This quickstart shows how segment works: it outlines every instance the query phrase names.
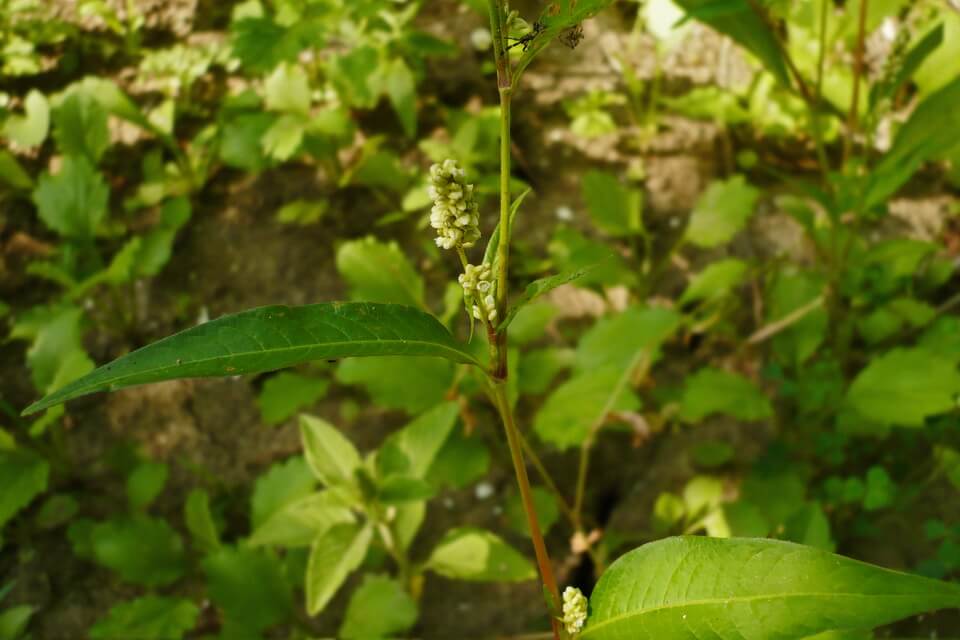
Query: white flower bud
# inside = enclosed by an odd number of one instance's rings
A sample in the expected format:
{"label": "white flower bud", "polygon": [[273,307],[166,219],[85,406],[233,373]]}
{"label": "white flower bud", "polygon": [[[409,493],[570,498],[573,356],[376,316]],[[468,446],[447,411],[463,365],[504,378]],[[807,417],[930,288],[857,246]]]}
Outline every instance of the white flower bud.
{"label": "white flower bud", "polygon": [[430,216],[430,224],[438,233],[437,245],[443,249],[462,248],[471,248],[480,237],[479,224],[479,212],[472,185],[464,183],[464,171],[450,158],[441,163],[432,165],[429,171],[430,182],[427,191],[434,203]]}
{"label": "white flower bud", "polygon": [[563,593],[563,605],[562,610],[563,616],[561,620],[568,634],[575,636],[581,632],[586,622],[588,613],[588,603],[587,599],[580,590],[574,587],[567,587]]}

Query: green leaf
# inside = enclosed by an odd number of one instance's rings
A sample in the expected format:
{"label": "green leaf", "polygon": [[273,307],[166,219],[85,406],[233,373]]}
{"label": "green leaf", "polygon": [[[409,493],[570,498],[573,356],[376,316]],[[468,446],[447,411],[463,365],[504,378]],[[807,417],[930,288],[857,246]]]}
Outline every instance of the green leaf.
{"label": "green leaf", "polygon": [[680,324],[680,315],[672,310],[659,307],[644,308],[635,306],[627,309],[621,313],[607,317],[599,321],[583,335],[577,347],[575,365],[575,371],[585,373],[609,365],[627,367],[640,355],[649,357],[651,362],[656,360],[661,345],[674,334]]}
{"label": "green leaf", "polygon": [[199,613],[198,607],[188,600],[155,596],[147,596],[112,607],[105,617],[99,621],[90,629],[89,636],[92,640],[114,640],[118,638],[135,638],[139,640],[179,640],[184,634],[195,626]]}
{"label": "green leaf", "polygon": [[582,181],[582,194],[594,222],[603,230],[616,237],[629,236],[642,230],[641,219],[642,196],[641,192],[624,187],[616,177],[604,172],[591,170],[584,175]]}
{"label": "green leaf", "polygon": [[85,357],[82,347],[83,323],[84,313],[82,309],[69,306],[36,307],[18,317],[10,335],[14,339],[24,339],[32,341],[27,353],[27,362],[31,370],[33,383],[38,389],[50,391],[71,372],[76,362],[72,362],[77,356]]}
{"label": "green leaf", "polygon": [[47,488],[49,472],[49,464],[41,457],[31,452],[23,450],[0,450],[0,487],[4,488],[0,496],[0,530],[18,512],[32,501]]}
{"label": "green leaf", "polygon": [[305,132],[306,122],[303,116],[294,114],[285,114],[275,120],[265,132],[260,140],[260,145],[264,152],[269,158],[281,162],[288,160],[296,154],[300,148]]}
{"label": "green leaf", "polygon": [[593,265],[536,280],[528,285],[523,293],[512,306],[506,317],[499,326],[500,331],[509,326],[516,316],[518,312],[535,299],[540,296],[558,287],[579,279],[594,269],[598,265]]}
{"label": "green leaf", "polygon": [[936,158],[958,145],[955,137],[943,135],[943,131],[957,129],[960,125],[960,110],[955,108],[960,101],[960,76],[922,101],[911,114],[908,120],[899,130],[890,149],[870,175],[863,197],[866,209],[882,203],[896,192],[926,161]]}
{"label": "green leaf", "polygon": [[691,278],[690,282],[680,299],[681,304],[687,304],[693,302],[716,300],[727,295],[744,280],[747,272],[747,266],[744,261],[734,258],[728,258],[712,263],[705,269]]}
{"label": "green leaf", "polygon": [[382,243],[370,235],[364,239],[346,242],[338,249],[336,259],[337,269],[350,285],[351,299],[356,300],[365,300],[375,302],[404,304],[415,307],[424,307],[424,286],[422,278],[412,266],[396,242]]}
{"label": "green leaf", "polygon": [[929,25],[932,30],[936,30],[942,24],[943,30],[943,40],[940,46],[928,56],[914,73],[913,78],[918,87],[920,96],[927,96],[941,88],[956,78],[960,68],[960,16],[953,12],[939,12],[938,16],[943,22]]}
{"label": "green leaf", "polygon": [[126,581],[147,586],[162,586],[173,582],[181,576],[185,568],[185,558],[181,537],[163,520],[139,515],[131,518],[121,518],[98,524],[92,528],[90,537],[93,558],[99,563],[115,571]]}
{"label": "green leaf", "polygon": [[747,421],[755,421],[770,417],[772,413],[772,407],[768,399],[748,380],[740,375],[708,367],[704,367],[687,378],[680,404],[680,419],[689,422],[699,422],[709,415],[716,413],[724,414]]}
{"label": "green leaf", "polygon": [[311,494],[317,483],[311,468],[303,457],[295,456],[284,462],[277,462],[264,474],[257,478],[251,502],[251,528],[256,529],[286,505]]}
{"label": "green leaf", "polygon": [[308,561],[306,577],[306,600],[308,613],[312,616],[321,612],[348,576],[363,562],[373,536],[373,528],[369,525],[341,524],[333,527],[318,536],[313,543]]}
{"label": "green leaf", "polygon": [[0,612],[0,640],[15,640],[28,639],[25,635],[30,619],[36,611],[33,607],[26,605],[12,607],[4,611]]}
{"label": "green leaf", "polygon": [[923,426],[925,417],[956,409],[956,394],[960,392],[960,374],[952,360],[931,352],[919,349],[896,349],[873,359],[867,367],[858,374],[847,393],[846,402],[863,416],[880,423],[911,427]]}
{"label": "green leaf", "polygon": [[[531,492],[535,510],[542,534],[546,535],[559,519],[560,515],[557,499],[550,491],[541,487],[533,487]],[[512,493],[505,504],[504,513],[511,527],[525,536],[529,536],[529,523],[519,493]]]}
{"label": "green leaf", "polygon": [[[455,367],[448,362],[434,358],[411,357],[407,358],[385,357],[341,361],[336,372],[336,380],[342,384],[362,385],[377,405],[387,408],[399,409],[411,414],[419,413],[435,405],[443,400],[454,379]],[[417,371],[417,376],[410,376],[409,371]]]}
{"label": "green leaf", "polygon": [[252,546],[275,545],[289,547],[309,547],[316,537],[336,525],[356,522],[352,512],[345,504],[343,496],[334,491],[324,490],[289,502],[272,513],[253,533],[247,543]]}
{"label": "green leaf", "polygon": [[290,372],[281,372],[269,378],[264,384],[257,401],[262,419],[266,424],[275,425],[285,421],[302,409],[310,406],[326,394],[329,383],[325,380],[313,378]]}
{"label": "green leaf", "polygon": [[384,76],[383,80],[386,93],[403,127],[405,134],[412,139],[416,137],[417,125],[416,92],[416,83],[413,74],[402,58],[398,57],[389,62],[384,70]]}
{"label": "green leaf", "polygon": [[92,237],[107,213],[109,190],[101,175],[95,169],[88,159],[82,156],[65,156],[59,172],[55,175],[45,173],[41,176],[33,193],[33,199],[41,219],[50,229],[69,239],[85,240]]}
{"label": "green leaf", "polygon": [[225,547],[205,559],[202,564],[206,577],[210,599],[224,611],[227,625],[242,628],[257,635],[265,629],[284,621],[293,610],[293,593],[281,563],[276,557],[258,549]]}
{"label": "green leaf", "polygon": [[452,401],[442,403],[420,415],[403,428],[390,435],[380,448],[377,460],[379,468],[385,472],[403,473],[418,478],[424,478],[455,427],[459,413],[459,405]]}
{"label": "green leaf", "polygon": [[866,492],[863,501],[864,508],[868,511],[874,511],[888,506],[894,501],[896,494],[896,486],[885,469],[881,466],[875,466],[870,467],[866,475]]}
{"label": "green leaf", "polygon": [[110,142],[106,109],[94,98],[86,93],[75,91],[70,93],[53,113],[53,135],[62,154],[85,157],[94,165],[99,161]]}
{"label": "green leaf", "polygon": [[723,640],[749,638],[800,638],[827,630],[870,628],[927,610],[960,606],[960,587],[869,565],[820,550],[786,542],[755,539],[720,539],[700,537],[676,537],[650,543],[621,557],[605,571],[591,596],[591,615],[581,636],[585,640],[629,639],[634,640],[710,637]]}
{"label": "green leaf", "polygon": [[265,105],[268,110],[305,115],[309,113],[311,101],[309,82],[307,75],[301,66],[287,63],[282,63],[268,76],[264,83]]}
{"label": "green leaf", "polygon": [[760,193],[757,189],[747,183],[743,175],[736,175],[726,180],[713,182],[701,196],[695,206],[685,233],[688,240],[699,247],[710,248],[719,246],[728,242],[741,230],[752,215]]}
{"label": "green leaf", "polygon": [[490,463],[490,451],[479,436],[475,435],[471,437],[464,435],[462,428],[456,428],[438,454],[428,473],[428,480],[436,486],[449,486],[459,490],[487,474]]}
{"label": "green leaf", "polygon": [[131,509],[136,510],[145,509],[162,491],[166,483],[168,475],[168,468],[166,464],[155,462],[146,462],[137,466],[127,479],[126,490],[128,499]]}
{"label": "green leaf", "polygon": [[79,502],[72,496],[65,494],[55,494],[46,499],[40,508],[35,518],[35,522],[37,526],[43,529],[55,529],[64,525],[72,520],[79,510]]}
{"label": "green leaf", "polygon": [[355,471],[361,466],[360,456],[353,444],[332,425],[318,417],[302,414],[299,419],[299,423],[303,447],[307,461],[317,478],[326,486],[348,486],[353,484]]}
{"label": "green leaf", "polygon": [[45,139],[49,131],[50,111],[49,104],[45,96],[37,90],[31,90],[24,99],[24,115],[10,115],[3,124],[2,135],[20,147],[29,148],[39,146]]}
{"label": "green leaf", "polygon": [[23,168],[14,155],[5,149],[0,149],[0,182],[4,183],[11,188],[17,190],[24,191],[32,189],[34,185],[31,177]]}
{"label": "green leaf", "polygon": [[474,528],[459,528],[450,531],[434,549],[426,564],[426,568],[446,577],[462,580],[479,581],[512,582],[531,580],[536,577],[536,570],[529,560],[492,533]]}
{"label": "green leaf", "polygon": [[885,78],[871,87],[869,98],[870,108],[875,108],[878,103],[886,99],[892,99],[899,88],[908,81],[925,60],[940,47],[944,37],[944,23],[939,23],[922,37],[906,54],[903,59],[902,64],[898,65],[896,72],[891,78]]}
{"label": "green leaf", "polygon": [[[776,274],[767,292],[768,305],[767,322],[772,323],[783,319],[790,314],[810,305],[823,294],[823,282],[817,275],[801,271],[781,271]],[[825,338],[829,319],[825,309],[817,308],[773,337],[772,344],[778,360],[785,365],[798,367],[810,358],[817,350]]]}
{"label": "green leaf", "polygon": [[749,0],[675,0],[690,16],[730,37],[757,57],[770,72],[785,86],[791,85],[786,63],[775,35],[768,26],[766,19],[755,11]]}
{"label": "green leaf", "polygon": [[209,496],[207,492],[201,489],[194,489],[189,494],[184,507],[184,519],[187,529],[191,535],[196,548],[203,553],[209,553],[217,551],[220,547],[219,534],[211,512]]}
{"label": "green leaf", "polygon": [[348,640],[376,640],[396,637],[411,628],[417,620],[418,610],[416,602],[401,586],[397,581],[386,576],[366,575],[364,580],[351,597],[338,637]]}
{"label": "green leaf", "polygon": [[276,306],[263,307],[228,316],[196,326],[126,355],[73,382],[26,409],[26,415],[86,394],[164,380],[194,377],[228,376],[275,370],[311,360],[355,356],[393,355],[445,357],[456,362],[478,364],[473,355],[450,334],[433,316],[409,307],[369,303],[323,303],[298,307]]}
{"label": "green leaf", "polygon": [[540,408],[535,418],[534,429],[539,437],[560,449],[579,446],[601,426],[609,413],[615,411],[633,411],[641,405],[626,383],[630,373],[617,366],[607,366],[602,368],[579,374],[557,387]]}

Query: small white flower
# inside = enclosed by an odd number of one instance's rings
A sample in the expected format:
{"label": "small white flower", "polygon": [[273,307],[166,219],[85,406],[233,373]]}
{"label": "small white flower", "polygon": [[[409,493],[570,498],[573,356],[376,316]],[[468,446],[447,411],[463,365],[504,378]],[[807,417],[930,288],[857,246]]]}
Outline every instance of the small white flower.
{"label": "small white flower", "polygon": [[563,616],[561,620],[568,634],[575,635],[579,634],[582,630],[586,622],[588,613],[588,600],[578,588],[568,586],[563,593],[563,605],[562,610]]}
{"label": "small white flower", "polygon": [[428,194],[434,203],[430,216],[430,224],[437,232],[436,244],[443,249],[462,248],[471,248],[480,237],[479,224],[479,209],[475,198],[473,185],[465,183],[463,170],[450,158],[441,163],[432,165],[429,174]]}

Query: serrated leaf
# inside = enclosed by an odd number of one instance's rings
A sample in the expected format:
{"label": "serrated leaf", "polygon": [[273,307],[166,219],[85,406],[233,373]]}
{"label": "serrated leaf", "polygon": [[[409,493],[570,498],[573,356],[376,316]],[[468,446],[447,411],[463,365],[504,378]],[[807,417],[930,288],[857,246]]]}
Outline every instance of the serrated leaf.
{"label": "serrated leaf", "polygon": [[94,164],[98,162],[110,143],[106,109],[93,97],[83,92],[75,91],[69,94],[53,112],[53,135],[61,152],[67,155],[82,156]]}
{"label": "serrated leaf", "polygon": [[24,115],[10,115],[3,124],[2,135],[22,148],[30,148],[40,145],[45,139],[49,131],[50,110],[48,101],[42,93],[36,90],[31,90],[24,99]]}
{"label": "serrated leaf", "polygon": [[650,543],[621,557],[604,572],[590,599],[591,613],[581,637],[585,640],[666,640],[709,637],[721,640],[800,638],[828,630],[870,628],[927,610],[960,606],[960,587],[878,567],[793,543],[756,539],[720,539],[701,537],[677,537]]}
{"label": "serrated leaf", "polygon": [[66,156],[58,173],[54,175],[45,173],[41,176],[33,193],[33,200],[42,221],[52,230],[69,239],[87,240],[91,238],[106,215],[109,197],[109,190],[101,174],[97,171],[85,156]]}
{"label": "serrated leaf", "polygon": [[[377,357],[342,361],[336,370],[336,380],[342,384],[361,385],[378,405],[388,408],[399,409],[411,414],[419,413],[435,405],[443,400],[454,379],[455,368],[451,363],[434,358],[416,357],[406,358]],[[417,371],[416,377],[407,374],[412,370]]]}
{"label": "serrated leaf", "polygon": [[540,408],[534,420],[534,430],[541,439],[561,449],[581,445],[601,424],[611,411],[632,411],[640,406],[639,400],[626,385],[629,374],[625,368],[614,365],[579,374],[557,387]]}
{"label": "serrated leaf", "polygon": [[329,384],[326,380],[313,378],[290,372],[283,372],[271,377],[265,382],[257,399],[257,403],[262,418],[265,423],[271,425],[279,424],[291,417],[301,409],[308,407],[325,395]]}
{"label": "serrated leaf", "polygon": [[306,73],[301,66],[286,63],[282,63],[268,76],[264,83],[265,105],[268,110],[305,115],[309,112],[311,101],[309,81]]}
{"label": "serrated leaf", "polygon": [[257,635],[265,629],[283,621],[293,611],[293,592],[279,560],[261,549],[224,547],[216,553],[206,558],[202,564],[206,577],[210,599],[224,611],[227,626],[242,628]]}
{"label": "serrated leaf", "polygon": [[399,305],[364,303],[324,303],[298,307],[276,306],[263,307],[228,316],[193,327],[122,357],[69,384],[26,409],[26,415],[86,394],[165,380],[194,377],[228,376],[275,370],[312,360],[357,356],[394,355],[444,357],[456,362],[479,364],[465,346],[461,345],[436,318],[419,310]]}
{"label": "serrated leaf", "polygon": [[679,327],[681,318],[676,311],[659,307],[644,308],[633,306],[620,313],[603,318],[582,336],[576,350],[575,371],[585,373],[610,365],[627,367],[641,352],[654,361],[661,345],[672,336]]}
{"label": "serrated leaf", "polygon": [[704,270],[692,277],[680,300],[681,304],[687,304],[693,302],[714,300],[725,296],[743,281],[747,271],[747,266],[744,261],[734,258],[728,258],[712,263]]}
{"label": "serrated leaf", "polygon": [[480,529],[464,527],[450,531],[434,549],[426,564],[426,568],[446,577],[463,580],[478,581],[514,582],[530,580],[536,577],[536,571],[529,560],[494,534]]}
{"label": "serrated leaf", "polygon": [[185,557],[181,537],[163,520],[139,515],[131,518],[120,518],[95,525],[91,531],[90,537],[92,555],[97,562],[115,571],[128,582],[150,586],[159,586],[169,584],[181,576],[185,568]]}
{"label": "serrated leaf", "polygon": [[956,396],[960,391],[960,375],[953,361],[923,349],[896,349],[874,359],[858,374],[847,393],[847,402],[859,413],[865,417],[883,424],[916,427],[922,426],[926,417],[956,408]]}
{"label": "serrated leaf", "polygon": [[687,378],[680,404],[680,419],[690,422],[699,422],[709,415],[718,413],[749,421],[760,420],[772,416],[772,407],[769,400],[747,379],[739,375],[706,366]]}
{"label": "serrated leaf", "polygon": [[399,246],[394,242],[381,242],[371,236],[363,239],[344,243],[337,251],[336,262],[337,268],[341,275],[350,284],[351,299],[376,302],[404,304],[416,307],[424,307],[424,284],[422,278],[413,267]]}
{"label": "serrated leaf", "polygon": [[184,507],[184,520],[188,531],[192,537],[194,546],[202,552],[207,553],[217,551],[220,547],[219,534],[211,512],[209,496],[207,492],[201,489],[194,489],[189,494]]}
{"label": "serrated leaf", "polygon": [[741,230],[752,215],[760,193],[756,188],[748,184],[743,175],[737,175],[728,179],[713,182],[699,198],[692,213],[685,235],[688,240],[699,247],[712,248],[729,242],[737,232]]}
{"label": "serrated leaf", "polygon": [[584,175],[582,183],[583,198],[594,221],[601,229],[616,237],[631,235],[641,230],[641,218],[642,196],[641,192],[624,187],[618,179],[608,173],[592,170]]}
{"label": "serrated leaf", "polygon": [[409,629],[417,621],[418,611],[416,602],[402,587],[397,581],[386,576],[366,575],[364,580],[351,597],[338,637],[348,640],[370,640],[395,637]]}
{"label": "serrated leaf", "polygon": [[310,615],[315,615],[322,611],[347,577],[363,562],[373,536],[373,528],[369,525],[341,524],[331,528],[317,537],[312,546],[308,562],[306,578],[306,596],[307,610]]}
{"label": "serrated leaf", "polygon": [[128,501],[132,510],[140,510],[146,508],[162,491],[166,483],[168,475],[168,468],[166,464],[155,462],[146,462],[137,466],[127,479],[126,488]]}
{"label": "serrated leaf", "polygon": [[194,627],[199,614],[199,608],[188,600],[155,596],[147,596],[115,606],[99,621],[90,629],[89,636],[92,640],[114,640],[118,638],[135,638],[139,640],[177,640]]}
{"label": "serrated leaf", "polygon": [[49,465],[43,458],[31,452],[23,450],[0,450],[0,486],[3,490],[0,494],[0,530],[17,513],[47,488]]}
{"label": "serrated leaf", "polygon": [[318,479],[326,486],[348,486],[354,482],[354,475],[361,463],[359,454],[354,445],[333,426],[318,417],[302,414],[299,419],[299,423],[304,452],[309,465]]}

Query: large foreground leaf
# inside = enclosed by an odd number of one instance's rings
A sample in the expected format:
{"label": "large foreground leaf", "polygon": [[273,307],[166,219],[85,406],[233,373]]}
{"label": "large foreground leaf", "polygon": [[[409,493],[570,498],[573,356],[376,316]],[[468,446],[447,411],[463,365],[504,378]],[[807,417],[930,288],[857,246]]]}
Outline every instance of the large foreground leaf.
{"label": "large foreground leaf", "polygon": [[876,567],[813,548],[775,540],[674,537],[645,545],[621,557],[603,574],[591,597],[591,613],[582,636],[585,640],[622,640],[708,638],[727,640],[789,640],[828,631],[867,629],[927,610],[960,606],[960,586]]}
{"label": "large foreground leaf", "polygon": [[274,370],[312,360],[358,356],[438,356],[462,363],[478,364],[472,355],[431,315],[403,305],[367,303],[325,303],[298,307],[270,306],[250,310],[202,324],[154,343],[120,358],[67,385],[26,409],[26,415],[89,393],[119,389],[135,385],[180,378],[228,376]]}

